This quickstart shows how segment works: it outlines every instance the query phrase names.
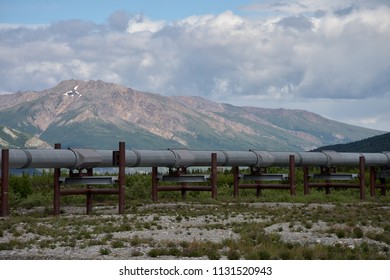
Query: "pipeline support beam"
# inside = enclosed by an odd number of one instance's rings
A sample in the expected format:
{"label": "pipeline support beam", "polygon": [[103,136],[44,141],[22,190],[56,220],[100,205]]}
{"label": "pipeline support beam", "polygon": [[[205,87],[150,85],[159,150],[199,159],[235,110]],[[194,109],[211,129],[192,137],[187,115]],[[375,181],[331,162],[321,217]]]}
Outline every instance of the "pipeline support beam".
{"label": "pipeline support beam", "polygon": [[120,142],[119,145],[119,176],[118,180],[119,196],[119,204],[118,208],[119,210],[119,214],[124,214],[125,208],[125,186],[126,182],[125,165],[126,152],[125,147],[125,142]]}
{"label": "pipeline support beam", "polygon": [[[54,197],[53,201],[54,215],[59,215],[60,213],[60,195],[61,197],[60,188],[60,183],[61,169],[57,167],[58,168],[54,168],[54,174],[53,172],[54,180]],[[54,147],[56,150],[61,149],[61,145],[60,143],[56,143],[54,146]]]}
{"label": "pipeline support beam", "polygon": [[[389,186],[387,185],[387,181],[390,177],[390,169],[388,168],[383,168],[379,169],[375,167],[371,167],[370,170],[370,194],[372,197],[376,196],[376,189],[380,189],[381,191],[381,196],[386,196],[386,191]],[[377,180],[379,180],[379,184],[377,184]]]}
{"label": "pipeline support beam", "polygon": [[[160,176],[158,174],[158,167],[156,166],[152,167],[152,201],[157,203],[157,195],[159,191],[180,191],[183,199],[186,197],[186,191],[210,191],[212,199],[217,199],[217,153],[211,153],[211,160],[210,158],[211,166],[211,175],[195,175],[187,174],[187,166],[180,166],[173,168],[169,168],[169,174]],[[177,183],[174,185],[159,185],[159,182],[166,182]],[[209,185],[189,185],[189,183],[209,183]]]}
{"label": "pipeline support beam", "polygon": [[2,164],[1,169],[1,180],[0,203],[1,201],[0,210],[0,217],[4,217],[9,215],[9,198],[8,194],[9,190],[9,150],[7,149],[2,149],[1,154],[2,156],[1,160]]}
{"label": "pipeline support beam", "polygon": [[[320,167],[320,174],[314,174],[310,175],[308,170],[308,166],[303,166],[304,188],[304,194],[306,195],[310,193],[310,188],[319,188],[324,187],[327,195],[331,193],[331,188],[352,188],[359,189],[359,195],[361,200],[365,200],[365,157],[360,155],[359,160],[359,173],[356,177],[355,174],[338,174],[336,171],[336,167]],[[345,181],[352,181],[358,179],[359,181],[358,183],[354,183],[344,182]],[[311,178],[318,181],[324,181],[322,182],[310,182]]]}
{"label": "pipeline support beam", "polygon": [[[119,214],[123,214],[125,210],[125,186],[126,180],[125,167],[126,151],[124,142],[119,142],[119,151],[113,151],[110,153],[111,157],[111,165],[120,167],[118,177],[93,176],[93,167],[97,165],[101,162],[101,157],[96,151],[88,149],[73,149],[72,152],[80,157],[76,161],[77,173],[73,169],[69,169],[69,177],[60,178],[61,172],[60,168],[54,168],[54,215],[60,215],[60,200],[61,196],[72,195],[86,195],[86,213],[91,215],[93,206],[93,195],[98,194],[106,194],[104,195],[114,194],[118,195],[118,210]],[[86,189],[65,189],[61,190],[61,184],[68,185],[85,185]],[[118,185],[118,189],[106,189],[98,188],[94,189],[92,185]],[[61,144],[55,144],[55,150],[61,149]]]}
{"label": "pipeline support beam", "polygon": [[[251,173],[248,175],[240,175],[238,166],[233,166],[234,186],[234,197],[237,197],[239,193],[239,189],[256,189],[256,196],[261,196],[261,189],[283,189],[290,190],[290,195],[296,195],[296,187],[295,164],[295,155],[293,154],[288,156],[289,162],[288,164],[289,172],[288,174],[269,174],[266,167],[256,167],[258,168],[251,167]],[[254,183],[246,183],[240,184],[240,180],[247,181],[254,181]],[[275,181],[272,183],[265,183],[265,181]]]}

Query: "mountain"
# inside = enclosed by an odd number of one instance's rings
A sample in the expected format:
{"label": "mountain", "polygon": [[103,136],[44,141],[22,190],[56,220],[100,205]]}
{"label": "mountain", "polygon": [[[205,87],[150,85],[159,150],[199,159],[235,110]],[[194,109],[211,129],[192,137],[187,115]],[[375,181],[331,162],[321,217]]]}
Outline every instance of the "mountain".
{"label": "mountain", "polygon": [[344,144],[340,144],[321,147],[314,150],[315,151],[328,150],[332,150],[340,152],[379,152],[390,151],[390,132],[385,134],[376,136],[365,139],[358,141],[353,142]]}
{"label": "mountain", "polygon": [[[60,83],[55,87],[39,92],[22,92],[6,95],[0,95],[0,126],[11,131],[19,131],[28,138],[38,139],[47,143],[62,143],[63,147],[89,147],[103,149],[112,149],[117,147],[119,141],[126,141],[127,148],[144,149],[182,148],[199,149],[230,149],[245,150],[250,149],[292,151],[308,150],[321,146],[354,141],[384,133],[383,132],[350,125],[330,120],[313,113],[301,110],[269,109],[250,107],[241,107],[213,102],[203,98],[182,96],[167,97],[156,94],[141,92],[115,84],[101,81],[90,81],[68,80]],[[0,134],[0,146],[7,146],[3,143],[13,146],[24,147],[23,141],[13,141],[10,137]]]}
{"label": "mountain", "polygon": [[51,145],[42,140],[35,136],[30,135],[22,132],[15,129],[0,126],[0,147],[19,148],[17,147],[34,148],[49,148],[52,146]]}

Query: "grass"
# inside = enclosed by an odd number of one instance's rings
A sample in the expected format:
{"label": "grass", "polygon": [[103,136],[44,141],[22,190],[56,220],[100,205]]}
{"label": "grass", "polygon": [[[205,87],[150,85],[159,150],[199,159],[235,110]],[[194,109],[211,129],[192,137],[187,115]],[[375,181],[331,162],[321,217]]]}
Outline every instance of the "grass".
{"label": "grass", "polygon": [[[138,214],[116,215],[95,215],[87,216],[83,214],[64,215],[59,217],[41,214],[25,215],[14,215],[2,221],[0,228],[2,235],[0,239],[0,254],[5,251],[36,248],[43,249],[54,249],[61,246],[72,249],[100,246],[99,255],[114,258],[117,250],[126,250],[128,257],[173,258],[242,259],[389,259],[390,235],[388,230],[390,226],[390,212],[379,203],[375,207],[370,203],[348,204],[339,204],[329,208],[320,205],[309,209],[307,204],[273,207],[220,203],[203,205],[190,203],[186,205],[178,205],[167,207],[163,204],[152,207],[138,207]],[[327,223],[329,229],[322,234],[336,236],[340,241],[330,246],[322,244],[312,244],[308,246],[303,244],[283,242],[280,234],[287,230],[295,233],[306,232],[314,227],[317,219]],[[185,234],[192,233],[187,242],[179,239],[155,241],[152,236],[146,238],[138,234],[140,229],[132,225],[139,224],[143,225],[148,219],[157,224],[152,230],[158,230],[157,226],[166,227],[166,223]],[[239,238],[227,239],[213,242],[201,239],[209,230],[229,230],[237,234]],[[266,228],[279,223],[286,223],[286,227],[278,226],[273,233],[266,232]],[[362,240],[351,247],[342,243],[346,239]],[[195,237],[193,229],[202,230],[202,234]],[[200,221],[199,224],[191,225],[191,221]],[[188,219],[175,219],[179,215]],[[236,217],[241,217],[240,221],[234,221]],[[32,238],[26,240],[27,233]],[[361,225],[364,218],[365,226]],[[127,222],[131,226],[124,226]],[[145,251],[141,248],[150,248]]]}
{"label": "grass", "polygon": [[[302,182],[298,180],[296,196],[290,196],[289,191],[283,190],[263,190],[261,197],[255,197],[255,190],[240,190],[240,196],[234,199],[232,195],[232,175],[227,172],[218,176],[218,199],[212,200],[208,192],[189,192],[183,201],[180,192],[159,192],[159,203],[151,204],[151,182],[149,174],[137,174],[126,177],[126,215],[105,214],[96,209],[94,214],[88,216],[83,213],[71,214],[64,212],[58,217],[52,217],[52,175],[48,173],[29,177],[25,176],[12,178],[16,188],[12,187],[10,193],[11,215],[0,222],[0,258],[5,258],[7,251],[38,248],[40,250],[62,247],[73,249],[83,249],[93,246],[98,246],[100,256],[114,259],[119,250],[125,251],[128,258],[166,258],[251,259],[390,259],[390,198],[378,196],[372,199],[367,190],[366,201],[360,201],[358,191],[349,189],[332,190],[331,195],[325,195],[324,191],[312,189],[310,195],[304,196]],[[302,234],[316,230],[316,225],[320,222],[325,223],[328,227],[315,233],[325,236],[336,238],[340,241],[329,246],[322,243],[302,244],[283,241],[282,236],[286,231],[296,234]],[[213,241],[205,238],[209,231],[230,230],[239,237]],[[99,196],[94,199],[94,206],[102,206],[104,211],[117,204],[117,196]],[[179,238],[170,241],[154,239],[152,235],[144,236],[140,232],[163,232],[173,230]],[[85,196],[67,196],[60,199],[62,206],[72,206],[85,207]],[[278,225],[273,233],[265,230],[272,225]],[[348,245],[347,240],[354,240],[353,246]],[[36,258],[45,258],[42,254]]]}

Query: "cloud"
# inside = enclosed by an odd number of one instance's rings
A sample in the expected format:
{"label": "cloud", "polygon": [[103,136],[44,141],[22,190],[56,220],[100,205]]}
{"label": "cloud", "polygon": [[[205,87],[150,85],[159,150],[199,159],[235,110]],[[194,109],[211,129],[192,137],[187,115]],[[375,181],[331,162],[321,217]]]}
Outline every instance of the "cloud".
{"label": "cloud", "polygon": [[137,15],[129,20],[128,25],[127,32],[131,33],[146,32],[156,32],[160,30],[164,27],[165,23],[164,21],[153,21],[146,17],[142,15]]}
{"label": "cloud", "polygon": [[124,11],[120,10],[122,11],[117,11],[111,14],[108,19],[109,26],[114,30],[119,31],[123,31],[127,30],[129,23],[130,18],[129,14],[125,11]]}
{"label": "cloud", "polygon": [[302,16],[298,16],[286,17],[280,20],[277,24],[278,24],[283,27],[288,28],[294,28],[298,30],[310,30],[313,28],[313,24],[310,19],[307,18],[307,17],[300,15]]}
{"label": "cloud", "polygon": [[109,16],[105,24],[97,24],[89,21],[73,20],[56,22],[49,25],[30,28],[25,26],[0,26],[0,83],[3,91],[32,90],[47,88],[65,79],[99,79],[123,84],[138,89],[169,95],[198,95],[225,101],[246,97],[258,100],[290,100],[297,98],[363,99],[369,96],[386,96],[390,91],[390,59],[387,52],[390,42],[390,8],[384,5],[365,7],[359,1],[352,7],[349,1],[303,1],[269,2],[267,7],[282,11],[287,14],[276,14],[266,18],[248,19],[229,11],[216,15],[205,15],[193,16],[173,22],[155,21],[143,15],[131,16],[121,10]]}
{"label": "cloud", "polygon": [[313,0],[294,0],[290,1],[276,0],[267,0],[241,6],[241,9],[247,11],[267,11],[275,13],[279,13],[289,15],[315,14],[319,12],[322,14],[325,12],[332,13],[341,16],[349,14],[355,10],[367,8],[369,9],[381,6],[389,6],[390,4],[387,0]]}

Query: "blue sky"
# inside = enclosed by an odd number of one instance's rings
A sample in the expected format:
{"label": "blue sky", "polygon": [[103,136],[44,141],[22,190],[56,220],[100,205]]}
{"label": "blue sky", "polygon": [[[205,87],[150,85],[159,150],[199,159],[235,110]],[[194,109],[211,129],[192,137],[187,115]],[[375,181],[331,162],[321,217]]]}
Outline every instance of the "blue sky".
{"label": "blue sky", "polygon": [[4,23],[45,24],[61,20],[77,19],[94,21],[96,23],[102,23],[106,20],[108,15],[118,10],[124,10],[131,14],[144,14],[155,20],[165,20],[172,21],[185,18],[192,15],[209,14],[218,14],[227,10],[233,11],[236,13],[246,13],[240,7],[253,2],[254,1],[236,0],[213,1],[207,0],[126,0],[112,0],[108,1],[104,0],[65,0],[0,0],[0,21]]}
{"label": "blue sky", "polygon": [[139,90],[168,96],[179,95],[191,95],[202,96],[211,100],[237,105],[308,110],[338,121],[381,130],[390,131],[390,55],[390,2],[386,0],[244,0],[216,1],[204,0],[129,1],[121,0],[100,1],[19,0],[0,0],[0,93],[12,93],[18,91],[47,89],[66,79],[99,80],[116,83]]}

